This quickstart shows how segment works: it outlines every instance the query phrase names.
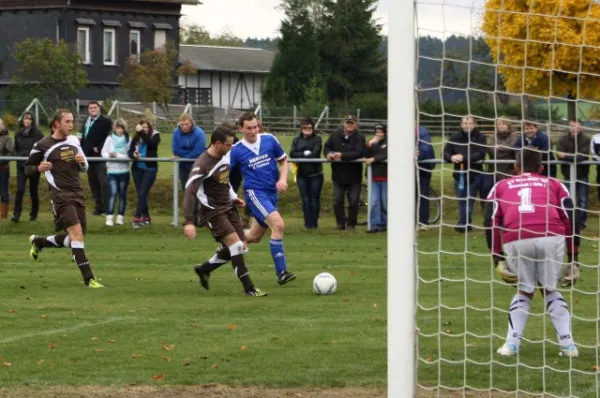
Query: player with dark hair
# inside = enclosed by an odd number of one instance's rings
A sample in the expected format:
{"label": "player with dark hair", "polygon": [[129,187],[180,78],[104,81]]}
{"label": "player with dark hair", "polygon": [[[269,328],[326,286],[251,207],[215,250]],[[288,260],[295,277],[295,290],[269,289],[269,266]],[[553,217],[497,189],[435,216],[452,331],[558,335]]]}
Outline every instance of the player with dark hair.
{"label": "player with dark hair", "polygon": [[[505,344],[496,352],[504,356],[512,356],[518,353],[521,339],[529,316],[530,302],[538,285],[545,299],[547,310],[556,331],[561,355],[577,357],[579,352],[574,343],[571,328],[571,318],[566,302],[561,293],[556,290],[563,266],[565,246],[568,254],[568,261],[578,261],[578,236],[573,237],[572,230],[578,231],[578,219],[575,215],[573,202],[566,187],[557,180],[543,176],[542,155],[538,150],[526,148],[517,154],[516,176],[498,182],[491,191],[488,197],[489,202],[486,211],[486,225],[492,227],[488,232],[488,240],[496,267],[503,279],[518,282],[518,290],[512,300],[509,308],[508,331]],[[514,278],[508,278],[506,272],[512,273]],[[508,268],[504,273],[499,271]]]}
{"label": "player with dark hair", "polygon": [[[249,111],[240,116],[238,122],[240,130],[243,134],[243,139],[233,146],[230,155],[230,168],[240,167],[244,178],[244,183],[243,187],[246,201],[252,213],[253,219],[251,228],[245,231],[245,239],[247,243],[258,243],[270,227],[271,230],[270,247],[278,283],[283,285],[295,279],[295,275],[287,270],[287,264],[283,246],[284,222],[277,209],[278,193],[287,190],[287,183],[288,167],[287,156],[277,139],[273,135],[266,133],[259,134],[259,126],[256,116]],[[220,246],[213,257],[205,263],[216,265],[226,263],[232,258],[227,246]]]}
{"label": "player with dark hair", "polygon": [[[249,273],[243,257],[245,237],[242,222],[238,213],[237,206],[245,206],[245,202],[238,198],[230,184],[230,163],[228,154],[233,144],[234,134],[230,129],[224,126],[218,126],[211,135],[211,145],[194,163],[186,184],[184,199],[184,208],[185,220],[184,235],[190,239],[194,239],[196,235],[194,209],[197,199],[200,203],[200,224],[208,227],[213,237],[228,248],[235,273],[242,284],[246,295],[259,297],[268,295],[254,286],[250,278]],[[225,262],[215,263],[206,262],[195,267],[195,271],[199,277],[201,284],[205,289],[209,288],[208,280],[211,272],[220,267]]]}
{"label": "player with dark hair", "polygon": [[35,143],[28,159],[25,163],[25,172],[30,175],[37,173],[44,173],[50,189],[50,198],[55,221],[56,232],[62,230],[68,232],[46,237],[34,235],[30,237],[31,248],[30,254],[33,259],[37,260],[43,248],[58,247],[71,248],[74,260],[79,268],[86,286],[92,288],[100,288],[105,287],[96,280],[84,250],[84,236],[86,229],[86,217],[84,197],[79,174],[88,170],[88,163],[78,139],[71,135],[74,121],[72,112],[66,109],[58,109],[50,125],[52,134]]}

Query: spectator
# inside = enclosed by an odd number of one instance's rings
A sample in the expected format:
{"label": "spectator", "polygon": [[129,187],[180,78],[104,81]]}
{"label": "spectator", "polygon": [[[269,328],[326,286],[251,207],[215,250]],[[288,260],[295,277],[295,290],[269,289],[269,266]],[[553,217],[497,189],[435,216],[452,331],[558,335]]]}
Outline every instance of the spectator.
{"label": "spectator", "polygon": [[[600,162],[600,133],[598,133],[593,136],[591,144],[591,153],[594,160]],[[600,163],[598,163],[597,166],[596,179],[597,189],[598,201],[600,201]]]}
{"label": "spectator", "polygon": [[[496,122],[496,129],[495,133],[491,139],[491,144],[488,150],[489,158],[492,160],[516,160],[516,147],[517,135],[513,133],[512,126],[508,120],[500,118]],[[488,171],[493,176],[494,180],[491,185],[511,176],[515,175],[514,163],[494,163],[489,165]]]}
{"label": "spectator", "polygon": [[[429,203],[430,195],[430,190],[432,171],[435,167],[435,163],[418,163],[418,171],[419,187],[416,192],[419,196],[419,216],[418,214],[419,225],[418,229],[423,231],[428,229],[430,212],[430,207]],[[435,159],[435,154],[433,145],[431,145],[431,140],[429,132],[426,128],[419,126],[418,129],[418,142],[417,157],[418,161],[432,160]]]}
{"label": "spectator", "polygon": [[[106,226],[114,226],[114,214],[116,202],[118,197],[119,203],[118,214],[116,220],[116,225],[123,225],[127,199],[127,191],[130,179],[129,170],[129,162],[114,162],[109,161],[107,164],[107,169],[110,192],[106,221]],[[113,132],[106,140],[101,153],[102,157],[108,159],[112,158],[121,159],[129,159],[128,153],[131,140],[127,131],[127,123],[124,119],[119,119],[115,122]]]}
{"label": "spectator", "polygon": [[[173,154],[176,159],[196,159],[206,150],[206,136],[204,131],[200,127],[195,125],[190,115],[185,113],[180,116],[179,125],[173,132],[172,143],[172,150]],[[185,191],[185,186],[194,162],[179,162],[179,178],[183,191]],[[198,220],[199,203],[197,197],[194,209],[194,215],[196,220]]]}
{"label": "spectator", "polygon": [[[332,132],[324,147],[324,154],[329,161],[332,162],[332,179],[334,186],[334,209],[338,231],[339,230],[349,229],[354,230],[356,226],[357,220],[362,178],[362,163],[355,162],[351,163],[344,163],[347,161],[357,160],[363,158],[366,146],[365,138],[357,129],[357,119],[352,115],[347,115],[343,120],[343,131]],[[344,203],[346,195],[349,203],[348,214],[346,218]]]}
{"label": "spectator", "polygon": [[575,120],[570,120],[568,133],[560,137],[557,144],[557,156],[559,160],[574,164],[573,165],[561,164],[561,171],[567,183],[570,181],[570,171],[571,167],[576,167],[576,194],[574,199],[580,218],[580,228],[582,229],[586,227],[589,190],[589,165],[577,164],[589,160],[591,141],[589,137],[585,134],[579,121]]}
{"label": "spectator", "polygon": [[556,178],[557,173],[555,164],[550,164],[547,162],[556,160],[551,150],[552,146],[551,141],[546,133],[539,131],[537,124],[530,122],[524,122],[524,133],[517,137],[515,146],[518,150],[524,147],[531,147],[540,150],[542,153],[542,160],[544,167],[542,174],[549,177]]}
{"label": "spectator", "polygon": [[366,156],[366,164],[371,166],[371,175],[372,181],[370,195],[368,204],[370,208],[370,229],[366,231],[369,233],[384,232],[387,228],[387,162],[387,127],[379,123],[375,128],[375,137],[370,140],[367,145]]}
{"label": "spectator", "polygon": [[136,229],[142,226],[151,224],[151,218],[149,212],[149,193],[156,179],[158,169],[158,165],[156,161],[145,161],[146,158],[157,158],[158,148],[161,140],[160,134],[154,130],[152,124],[147,120],[141,120],[136,127],[136,133],[129,147],[128,156],[136,161],[132,164],[132,174],[138,197],[136,208],[132,224],[132,227]]}
{"label": "spectator", "polygon": [[[87,158],[97,158],[101,157],[101,151],[105,141],[112,129],[112,122],[110,118],[102,115],[100,106],[97,101],[91,101],[88,105],[88,117],[81,129],[80,135],[82,148]],[[108,193],[107,170],[106,162],[93,162],[89,162],[88,175],[88,181],[95,203],[95,209],[92,215],[102,215],[106,214],[108,203]]]}
{"label": "spectator", "polygon": [[[10,163],[7,161],[0,161],[0,220],[5,220],[8,218],[9,196]],[[7,128],[5,127],[4,122],[0,118],[0,157],[7,156],[12,156],[14,153],[14,145]]]}
{"label": "spectator", "polygon": [[[36,221],[39,210],[39,196],[38,191],[40,176],[39,172],[31,175],[25,173],[25,161],[17,161],[17,188],[15,200],[14,214],[11,220],[16,223],[20,220],[22,209],[24,195],[27,182],[29,179],[29,189],[31,201],[31,208],[29,221]],[[31,113],[25,112],[22,117],[19,126],[19,130],[15,135],[15,155],[21,157],[29,157],[34,144],[44,137],[42,133],[36,126]]]}
{"label": "spectator", "polygon": [[454,170],[453,177],[455,181],[455,191],[459,200],[459,220],[455,230],[461,233],[472,230],[472,219],[475,197],[478,191],[483,191],[483,164],[478,162],[484,160],[487,152],[486,143],[486,138],[476,127],[476,122],[472,116],[464,116],[461,121],[461,130],[451,136],[444,149],[444,161],[454,163]]}
{"label": "spectator", "polygon": [[[298,163],[296,173],[297,183],[301,196],[304,219],[304,227],[307,229],[317,229],[320,210],[320,199],[324,180],[322,163]],[[301,133],[293,139],[290,154],[291,158],[306,159],[319,159],[322,148],[322,140],[315,130],[315,123],[311,118],[307,117],[300,120]]]}

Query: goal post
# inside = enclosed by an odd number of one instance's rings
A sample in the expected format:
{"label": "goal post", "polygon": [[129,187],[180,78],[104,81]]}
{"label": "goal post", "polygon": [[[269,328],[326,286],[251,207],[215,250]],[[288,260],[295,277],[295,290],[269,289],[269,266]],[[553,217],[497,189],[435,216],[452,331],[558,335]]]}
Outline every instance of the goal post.
{"label": "goal post", "polygon": [[389,133],[388,184],[388,278],[388,397],[413,398],[415,393],[415,340],[416,304],[415,289],[416,285],[414,261],[415,225],[414,221],[415,207],[415,187],[409,176],[414,176],[415,136],[415,109],[414,96],[416,72],[415,68],[416,54],[415,49],[414,2],[406,0],[391,0],[389,4],[388,84],[388,129]]}

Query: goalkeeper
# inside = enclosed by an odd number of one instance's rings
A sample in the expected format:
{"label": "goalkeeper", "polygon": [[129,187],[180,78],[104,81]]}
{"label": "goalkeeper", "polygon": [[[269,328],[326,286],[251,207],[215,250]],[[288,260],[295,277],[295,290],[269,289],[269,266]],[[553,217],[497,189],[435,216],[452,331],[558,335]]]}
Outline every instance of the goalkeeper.
{"label": "goalkeeper", "polygon": [[[497,351],[500,355],[509,356],[517,354],[529,314],[530,305],[536,286],[539,286],[546,303],[546,307],[557,334],[561,354],[572,357],[578,356],[578,351],[573,341],[571,329],[571,318],[566,302],[561,293],[556,290],[561,273],[566,245],[569,262],[578,261],[578,236],[573,239],[572,226],[578,219],[575,215],[573,203],[565,186],[557,180],[540,175],[543,169],[541,154],[536,150],[525,148],[518,154],[515,169],[517,175],[499,182],[493,188],[488,197],[489,202],[486,209],[486,228],[488,245],[491,249],[498,274],[506,281],[518,283],[518,290],[512,300],[509,308],[508,331],[505,344]],[[580,229],[575,225],[576,234]]]}

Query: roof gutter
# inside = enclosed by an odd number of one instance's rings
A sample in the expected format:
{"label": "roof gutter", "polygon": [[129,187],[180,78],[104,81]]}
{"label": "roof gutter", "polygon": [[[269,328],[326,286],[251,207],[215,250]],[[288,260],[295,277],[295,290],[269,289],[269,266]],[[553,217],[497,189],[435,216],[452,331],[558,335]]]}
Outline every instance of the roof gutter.
{"label": "roof gutter", "polygon": [[57,26],[56,33],[56,43],[58,46],[58,44],[60,40],[60,20],[71,4],[71,0],[67,0],[65,5],[61,12],[57,18],[56,22]]}

